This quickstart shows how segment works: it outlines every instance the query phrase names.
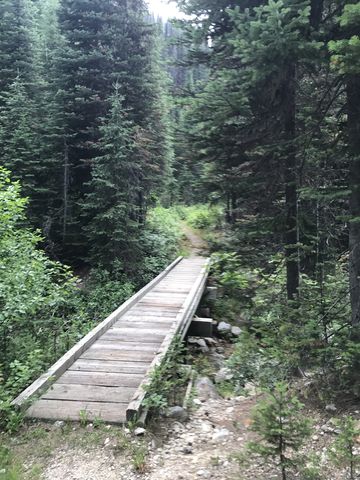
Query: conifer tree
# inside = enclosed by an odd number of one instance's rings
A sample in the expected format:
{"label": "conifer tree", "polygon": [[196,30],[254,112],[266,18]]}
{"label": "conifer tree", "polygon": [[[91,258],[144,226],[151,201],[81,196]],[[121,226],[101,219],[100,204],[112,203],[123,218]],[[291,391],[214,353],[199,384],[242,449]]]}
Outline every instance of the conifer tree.
{"label": "conifer tree", "polygon": [[111,111],[100,128],[101,138],[99,145],[100,156],[94,160],[90,185],[92,191],[86,196],[85,207],[92,219],[87,229],[89,241],[92,247],[90,253],[93,260],[110,265],[116,260],[132,263],[138,254],[139,221],[138,198],[141,187],[142,167],[136,149],[136,129],[134,123],[128,119],[128,113],[123,106],[124,99],[119,93],[119,89],[117,85],[115,91],[111,98]]}
{"label": "conifer tree", "polygon": [[27,83],[31,81],[32,75],[32,66],[31,62],[32,58],[30,24],[29,10],[30,6],[29,0],[1,0],[0,5],[0,16],[1,20],[0,25],[0,93],[6,92],[18,77],[22,82]]}
{"label": "conifer tree", "polygon": [[349,244],[350,253],[349,258],[350,284],[350,293],[352,312],[352,324],[358,328],[360,324],[360,39],[358,34],[360,25],[360,3],[346,2],[340,20],[341,33],[343,38],[330,42],[330,49],[333,53],[333,65],[344,77],[346,84],[347,103],[346,103],[348,119],[347,124],[347,135],[349,166],[350,173],[349,177],[351,194],[350,199]]}

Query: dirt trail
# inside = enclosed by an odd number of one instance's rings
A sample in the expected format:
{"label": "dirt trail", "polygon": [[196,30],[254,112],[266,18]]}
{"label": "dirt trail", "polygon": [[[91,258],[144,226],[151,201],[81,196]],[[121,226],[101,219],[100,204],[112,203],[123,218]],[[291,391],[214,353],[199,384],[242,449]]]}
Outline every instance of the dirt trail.
{"label": "dirt trail", "polygon": [[[145,471],[141,474],[134,471],[131,458],[124,452],[119,451],[117,441],[112,439],[105,445],[87,448],[70,445],[60,446],[53,454],[41,478],[45,480],[190,480],[206,478],[217,480],[239,480],[239,464],[231,455],[239,452],[239,447],[249,437],[248,424],[249,420],[247,415],[254,402],[253,398],[239,397],[231,400],[211,399],[203,403],[192,415],[190,421],[184,424],[174,421],[164,421],[157,425],[157,434],[149,433],[145,441],[149,450],[145,466]],[[254,479],[253,473],[245,474],[240,479]]]}
{"label": "dirt trail", "polygon": [[188,225],[183,222],[182,229],[184,234],[186,238],[185,244],[185,248],[190,251],[190,256],[204,256],[208,255],[209,247],[208,243],[201,237],[199,233]]}

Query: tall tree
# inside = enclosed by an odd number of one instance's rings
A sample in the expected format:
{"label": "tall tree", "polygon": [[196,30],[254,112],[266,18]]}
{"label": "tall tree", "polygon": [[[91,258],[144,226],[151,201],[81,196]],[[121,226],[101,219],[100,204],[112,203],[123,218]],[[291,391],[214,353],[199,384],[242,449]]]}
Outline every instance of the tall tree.
{"label": "tall tree", "polygon": [[360,39],[358,34],[360,26],[360,2],[346,2],[340,18],[340,23],[342,38],[334,41],[330,42],[330,48],[333,53],[333,64],[345,78],[347,99],[346,105],[347,111],[347,133],[349,168],[350,200],[349,245],[350,252],[349,259],[350,283],[350,294],[352,313],[352,324],[360,326]]}

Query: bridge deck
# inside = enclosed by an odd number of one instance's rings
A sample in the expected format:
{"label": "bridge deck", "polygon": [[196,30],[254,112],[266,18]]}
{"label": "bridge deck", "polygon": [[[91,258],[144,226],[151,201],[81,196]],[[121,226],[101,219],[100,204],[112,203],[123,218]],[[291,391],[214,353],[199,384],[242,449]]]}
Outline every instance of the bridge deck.
{"label": "bridge deck", "polygon": [[113,314],[69,352],[42,377],[38,380],[14,401],[16,405],[21,405],[36,397],[26,412],[27,417],[52,420],[78,420],[82,416],[89,420],[100,418],[107,422],[122,423],[134,413],[138,413],[144,394],[143,385],[148,380],[150,372],[166,353],[172,339],[176,334],[185,332],[198,305],[205,286],[208,260],[200,256],[187,259],[179,259],[152,282]]}

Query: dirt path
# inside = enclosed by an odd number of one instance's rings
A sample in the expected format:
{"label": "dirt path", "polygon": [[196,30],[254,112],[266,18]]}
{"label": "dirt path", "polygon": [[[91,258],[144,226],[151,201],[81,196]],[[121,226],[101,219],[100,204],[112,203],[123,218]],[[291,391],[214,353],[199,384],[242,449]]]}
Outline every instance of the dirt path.
{"label": "dirt path", "polygon": [[[185,423],[163,421],[157,428],[157,434],[149,433],[144,440],[149,451],[144,467],[144,473],[138,473],[134,471],[132,458],[125,452],[119,451],[119,440],[110,436],[107,445],[87,448],[68,445],[57,448],[49,461],[41,478],[47,480],[189,480],[207,478],[218,480],[239,480],[239,464],[232,455],[239,452],[239,447],[249,435],[247,427],[249,421],[247,414],[255,399],[239,397],[231,400],[213,399],[203,403],[193,414],[189,422]],[[240,478],[249,480],[254,478],[251,474]]]}
{"label": "dirt path", "polygon": [[203,239],[199,233],[188,225],[184,223],[182,225],[182,229],[186,238],[185,244],[185,248],[190,251],[190,256],[204,256],[208,255],[209,247],[208,243]]}

